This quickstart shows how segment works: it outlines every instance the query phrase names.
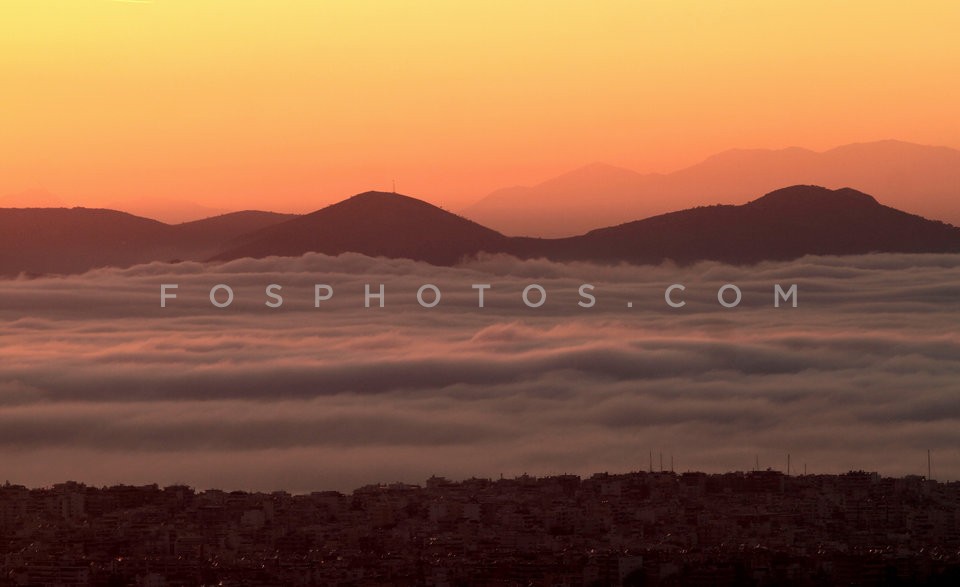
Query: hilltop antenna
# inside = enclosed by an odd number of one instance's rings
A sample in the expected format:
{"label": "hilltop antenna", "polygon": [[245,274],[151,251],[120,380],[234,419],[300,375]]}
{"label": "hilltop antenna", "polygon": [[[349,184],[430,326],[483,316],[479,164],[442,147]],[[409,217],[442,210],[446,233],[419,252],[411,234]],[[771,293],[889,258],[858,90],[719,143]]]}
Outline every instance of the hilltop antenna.
{"label": "hilltop antenna", "polygon": [[660,465],[660,469],[659,469],[661,473],[664,471],[663,464],[663,457],[662,450],[659,454]]}
{"label": "hilltop antenna", "polygon": [[759,457],[757,453],[755,456],[755,467],[754,471],[759,471]]}
{"label": "hilltop antenna", "polygon": [[928,482],[932,478],[931,473],[932,469],[931,468],[931,452],[929,448],[927,451],[928,469],[928,473],[927,478]]}
{"label": "hilltop antenna", "polygon": [[395,178],[392,183],[392,193],[396,194],[396,183]]}
{"label": "hilltop antenna", "polygon": [[787,456],[787,473],[786,473],[789,478],[790,474],[790,453],[788,453]]}
{"label": "hilltop antenna", "polygon": [[652,473],[653,471],[652,451],[651,449],[649,452],[649,472]]}

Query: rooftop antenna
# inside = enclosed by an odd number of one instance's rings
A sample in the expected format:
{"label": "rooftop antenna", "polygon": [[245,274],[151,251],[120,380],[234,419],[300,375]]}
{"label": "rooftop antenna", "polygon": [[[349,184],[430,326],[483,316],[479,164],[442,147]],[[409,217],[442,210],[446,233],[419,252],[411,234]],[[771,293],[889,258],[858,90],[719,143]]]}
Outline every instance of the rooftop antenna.
{"label": "rooftop antenna", "polygon": [[931,480],[932,477],[931,472],[932,471],[931,466],[931,452],[929,448],[927,451],[928,469],[928,471],[927,480]]}
{"label": "rooftop antenna", "polygon": [[754,471],[759,471],[759,457],[757,453],[755,456],[755,467]]}
{"label": "rooftop antenna", "polygon": [[787,473],[786,473],[789,478],[790,474],[790,453],[788,453],[787,456]]}
{"label": "rooftop antenna", "polygon": [[650,450],[649,455],[649,472],[652,473],[653,471],[652,451],[653,450]]}
{"label": "rooftop antenna", "polygon": [[659,454],[660,466],[660,472],[662,472],[664,471],[663,464],[663,457],[662,450]]}
{"label": "rooftop antenna", "polygon": [[671,473],[674,473],[674,458],[672,454],[671,453],[670,460],[670,469]]}

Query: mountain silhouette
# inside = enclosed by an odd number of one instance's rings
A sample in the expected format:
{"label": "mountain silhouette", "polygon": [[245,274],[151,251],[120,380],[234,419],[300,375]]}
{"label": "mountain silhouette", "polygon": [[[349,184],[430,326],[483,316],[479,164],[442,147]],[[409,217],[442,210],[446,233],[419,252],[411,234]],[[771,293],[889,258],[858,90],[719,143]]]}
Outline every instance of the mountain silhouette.
{"label": "mountain silhouette", "polygon": [[541,256],[560,261],[625,262],[639,264],[659,263],[668,260],[683,264],[704,260],[711,260],[734,264],[749,264],[767,260],[790,260],[806,255],[849,255],[879,252],[920,253],[960,252],[960,228],[906,213],[880,204],[871,196],[849,188],[832,190],[816,186],[794,186],[777,190],[744,205],[720,205],[695,208],[592,231],[582,236],[559,239],[516,239],[518,257]]}
{"label": "mountain silhouette", "polygon": [[244,237],[242,244],[215,256],[214,260],[226,260],[244,257],[298,256],[308,252],[318,252],[333,255],[350,252],[395,258],[409,258],[439,265],[450,265],[481,251],[505,251],[507,239],[503,235],[420,200],[399,194],[372,191],[357,195],[325,208]]}
{"label": "mountain silhouette", "polygon": [[77,273],[100,267],[113,266],[123,267],[155,261],[186,260],[202,260],[222,249],[224,245],[241,235],[292,218],[288,215],[251,211],[234,213],[178,225],[172,225],[114,210],[81,208],[0,208],[0,275],[16,275],[23,272],[34,274],[62,274]]}
{"label": "mountain silhouette", "polygon": [[960,151],[944,147],[932,147],[891,140],[847,145],[822,152],[796,148],[773,150],[731,150],[713,156],[693,166],[669,174],[643,174],[603,164],[593,164],[531,187],[514,187],[496,191],[462,211],[465,216],[507,234],[550,237],[577,235],[599,226],[607,226],[690,207],[720,203],[741,204],[756,196],[787,185],[814,184],[831,188],[852,187],[874,195],[893,207],[960,225]]}
{"label": "mountain silhouette", "polygon": [[669,260],[682,264],[708,260],[737,264],[793,259],[806,255],[846,255],[879,252],[912,253],[960,253],[960,228],[884,206],[871,196],[848,187],[834,190],[816,186],[800,185],[776,190],[745,204],[697,207],[594,230],[578,236],[554,239],[509,237],[418,199],[393,193],[367,192],[301,217],[250,210],[173,226],[111,210],[75,208],[33,209],[0,209],[0,275],[80,272],[103,266],[124,266],[155,261],[190,260],[224,261],[246,257],[299,256],[312,251],[332,255],[351,252],[372,256],[412,259],[438,265],[452,265],[481,253],[502,253],[524,258],[611,263],[654,264]]}
{"label": "mountain silhouette", "polygon": [[690,209],[592,231],[581,236],[555,239],[507,237],[420,200],[397,194],[370,192],[241,238],[245,243],[215,256],[213,260],[229,260],[243,257],[298,256],[311,251],[333,255],[350,252],[393,258],[407,258],[439,265],[451,265],[481,252],[510,254],[522,258],[545,258],[558,261],[624,262],[641,264],[658,263],[668,259],[680,263],[709,260],[740,264],[797,258],[807,254],[842,255],[876,252],[960,252],[960,229],[881,205],[873,197],[849,188],[833,190],[815,186],[795,186],[774,191],[745,205],[720,205]]}

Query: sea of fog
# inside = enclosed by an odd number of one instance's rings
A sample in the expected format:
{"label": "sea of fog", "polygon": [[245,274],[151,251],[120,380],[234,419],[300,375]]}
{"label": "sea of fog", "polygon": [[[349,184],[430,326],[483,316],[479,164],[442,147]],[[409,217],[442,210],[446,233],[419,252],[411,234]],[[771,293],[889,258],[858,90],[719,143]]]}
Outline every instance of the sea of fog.
{"label": "sea of fog", "polygon": [[[932,451],[933,477],[944,480],[960,478],[960,255],[885,255],[821,257],[743,267],[715,264],[648,267],[559,264],[491,256],[448,269],[407,261],[310,254],[301,258],[246,259],[222,265],[155,264],[69,276],[0,281],[0,480],[36,486],[71,480],[95,484],[185,483],[202,488],[308,491],[394,481],[421,482],[432,474],[455,478],[629,471],[661,466],[712,472],[785,467],[790,453],[793,472],[832,473],[861,468],[890,475],[927,474],[927,449]],[[774,305],[777,286],[797,286],[795,299]],[[663,293],[673,283],[685,286],[671,295],[683,307],[669,307]],[[728,283],[726,302],[742,297],[734,308],[719,304],[716,292]],[[441,301],[429,309],[418,303],[417,291],[428,283],[423,299]],[[383,285],[384,305],[365,296]],[[177,296],[160,305],[162,284]],[[333,297],[315,302],[318,285]]]}

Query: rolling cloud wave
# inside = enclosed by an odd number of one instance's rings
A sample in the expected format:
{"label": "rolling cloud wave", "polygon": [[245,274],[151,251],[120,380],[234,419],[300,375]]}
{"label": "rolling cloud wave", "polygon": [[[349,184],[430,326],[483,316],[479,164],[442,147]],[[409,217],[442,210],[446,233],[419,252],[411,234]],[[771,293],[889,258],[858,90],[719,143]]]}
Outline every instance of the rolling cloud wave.
{"label": "rolling cloud wave", "polygon": [[[807,462],[812,472],[866,468],[892,474],[925,473],[927,447],[934,450],[935,476],[942,479],[960,476],[960,334],[960,255],[875,255],[842,258],[816,257],[744,268],[708,263],[683,268],[562,264],[489,256],[454,269],[365,257],[309,255],[299,258],[244,259],[221,265],[153,264],[63,278],[19,279],[0,282],[0,459],[10,480],[37,485],[72,478],[92,483],[175,481],[230,488],[347,489],[369,481],[420,481],[433,473],[452,476],[646,469],[649,451],[673,456],[679,470],[749,469],[758,454],[761,465],[782,468],[790,452],[796,470]],[[799,307],[772,307],[775,283],[799,285]],[[235,304],[219,310],[208,301],[210,288],[223,282],[235,290]],[[415,291],[424,283],[437,284],[443,299],[432,310],[418,306]],[[717,304],[717,290],[730,282],[743,291],[743,304],[730,310]],[[524,306],[520,292],[532,282],[544,286],[548,302],[536,309]],[[364,308],[364,284],[385,285],[386,308]],[[662,299],[665,286],[684,283],[685,308],[669,308]],[[280,283],[284,306],[269,309],[264,287]],[[331,284],[335,295],[315,309],[313,286]],[[162,283],[178,283],[177,298],[159,308]],[[593,284],[596,306],[581,308],[578,287]],[[490,283],[483,308],[478,308],[474,283]]]}

